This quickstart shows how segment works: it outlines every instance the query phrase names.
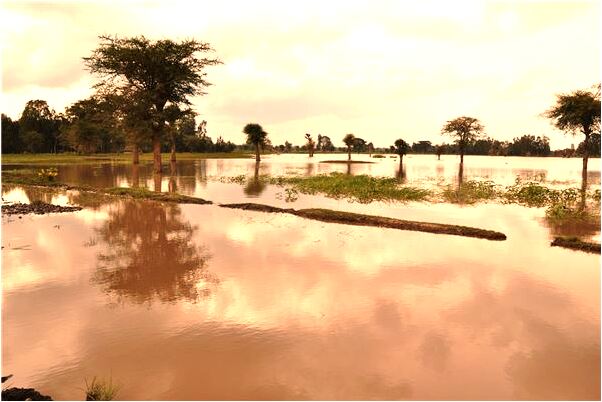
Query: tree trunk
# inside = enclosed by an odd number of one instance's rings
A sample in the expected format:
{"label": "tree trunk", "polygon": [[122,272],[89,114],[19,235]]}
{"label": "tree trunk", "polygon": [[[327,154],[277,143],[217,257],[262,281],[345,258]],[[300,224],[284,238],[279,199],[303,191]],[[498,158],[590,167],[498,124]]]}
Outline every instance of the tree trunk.
{"label": "tree trunk", "polygon": [[460,156],[461,158],[460,163],[463,164],[463,162],[464,154],[462,150]]}
{"label": "tree trunk", "polygon": [[582,175],[584,178],[587,174],[588,160],[589,156],[590,140],[590,135],[587,131],[585,134],[584,150],[583,163]]}
{"label": "tree trunk", "polygon": [[348,161],[351,161],[351,147],[348,146]]}
{"label": "tree trunk", "polygon": [[155,173],[153,176],[154,182],[154,191],[160,193],[162,190],[162,175],[159,171],[159,173]]}
{"label": "tree trunk", "polygon": [[173,138],[171,144],[171,149],[170,162],[176,162],[176,150],[175,141]]}
{"label": "tree trunk", "polygon": [[399,166],[400,172],[402,171],[403,159],[403,154],[399,154],[400,160]]}
{"label": "tree trunk", "polygon": [[155,174],[159,174],[162,172],[161,159],[161,143],[160,136],[154,134],[153,139],[153,158],[154,164],[153,171]]}
{"label": "tree trunk", "polygon": [[132,162],[134,165],[138,165],[139,163],[139,148],[137,143],[134,143],[133,146],[132,156],[133,158]]}
{"label": "tree trunk", "polygon": [[134,164],[132,167],[132,182],[131,186],[134,188],[138,188],[139,186],[139,166],[138,164]]}
{"label": "tree trunk", "polygon": [[260,161],[260,157],[259,144],[255,144],[256,150],[256,162],[259,162]]}

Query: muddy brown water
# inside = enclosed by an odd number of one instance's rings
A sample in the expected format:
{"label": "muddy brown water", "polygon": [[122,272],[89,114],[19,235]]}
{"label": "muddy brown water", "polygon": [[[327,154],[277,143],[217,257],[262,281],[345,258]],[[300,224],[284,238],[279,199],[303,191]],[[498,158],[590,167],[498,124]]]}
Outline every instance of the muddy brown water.
{"label": "muddy brown water", "polygon": [[[76,201],[86,208],[75,213],[2,218],[2,373],[14,373],[13,386],[33,387],[58,399],[82,399],[85,378],[110,377],[121,386],[119,399],[600,399],[600,256],[549,246],[550,240],[561,228],[549,228],[543,220],[543,209],[487,203],[474,206],[418,203],[375,203],[364,205],[314,196],[300,196],[296,202],[285,202],[281,188],[267,186],[259,193],[244,193],[245,186],[203,179],[203,164],[206,176],[253,174],[252,160],[182,162],[179,191],[220,202],[250,200],[288,207],[321,207],[395,217],[481,227],[508,234],[505,242],[318,222],[289,215],[233,210],[213,205],[174,205],[132,200],[88,200],[74,192],[35,190],[16,187],[2,189],[5,201],[42,200],[64,205]],[[108,186],[127,182],[129,165],[67,165],[58,167],[61,181],[69,174],[74,182]],[[578,185],[580,161],[574,160],[577,176],[552,164],[545,177]],[[265,174],[289,169],[265,160]],[[599,228],[572,228],[599,239]],[[514,182],[512,166],[498,181]]]}

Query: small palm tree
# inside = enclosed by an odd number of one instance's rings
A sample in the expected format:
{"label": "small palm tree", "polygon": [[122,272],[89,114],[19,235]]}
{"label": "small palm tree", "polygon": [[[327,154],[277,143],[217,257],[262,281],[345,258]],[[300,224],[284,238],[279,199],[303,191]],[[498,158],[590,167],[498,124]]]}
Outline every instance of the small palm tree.
{"label": "small palm tree", "polygon": [[402,170],[402,166],[403,156],[407,153],[410,148],[409,144],[402,139],[398,139],[394,142],[394,146],[393,148],[395,153],[399,155],[400,159],[400,173]]}
{"label": "small palm tree", "polygon": [[260,146],[263,147],[267,144],[267,134],[259,124],[249,123],[244,127],[243,131],[247,136],[246,144],[252,144],[255,146],[256,154],[256,161],[259,162],[260,160]]}
{"label": "small palm tree", "polygon": [[355,138],[354,134],[349,133],[348,135],[347,133],[343,139],[343,141],[347,147],[348,151],[348,159],[350,162],[351,158],[351,149],[355,142]]}

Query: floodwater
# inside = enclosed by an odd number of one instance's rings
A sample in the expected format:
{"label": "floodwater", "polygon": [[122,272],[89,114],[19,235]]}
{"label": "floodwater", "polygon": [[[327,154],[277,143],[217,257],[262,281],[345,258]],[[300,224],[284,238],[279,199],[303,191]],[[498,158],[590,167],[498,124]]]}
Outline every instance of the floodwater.
{"label": "floodwater", "polygon": [[[178,163],[175,174],[161,177],[163,191],[175,190],[219,202],[251,201],[298,208],[314,206],[418,220],[468,225],[504,232],[509,238],[503,242],[397,230],[324,223],[287,215],[226,209],[215,205],[172,205],[145,201],[88,199],[73,191],[46,191],[12,187],[3,188],[4,201],[43,200],[59,204],[78,203],[86,208],[75,213],[2,217],[2,374],[14,374],[12,385],[35,388],[58,399],[82,399],[85,379],[104,376],[121,385],[119,399],[542,399],[600,399],[600,256],[548,246],[552,237],[565,229],[546,226],[542,209],[487,203],[471,206],[419,203],[374,203],[366,205],[302,194],[294,203],[284,197],[283,188],[219,182],[219,176],[254,175],[254,160],[210,160]],[[579,159],[503,158],[481,158],[468,156],[465,161],[464,178],[488,179],[504,185],[513,183],[517,176],[554,185],[579,188],[581,175]],[[131,165],[59,165],[59,181],[105,186],[134,185]],[[458,161],[414,156],[404,158],[408,183],[453,181]],[[258,174],[313,174],[347,170],[347,166],[308,162],[306,155],[265,157]],[[352,165],[352,174],[395,175],[398,161],[385,159],[374,164]],[[155,185],[148,166],[139,166],[138,185]],[[599,160],[591,161],[590,189],[600,183]],[[573,228],[599,240],[599,228]]]}

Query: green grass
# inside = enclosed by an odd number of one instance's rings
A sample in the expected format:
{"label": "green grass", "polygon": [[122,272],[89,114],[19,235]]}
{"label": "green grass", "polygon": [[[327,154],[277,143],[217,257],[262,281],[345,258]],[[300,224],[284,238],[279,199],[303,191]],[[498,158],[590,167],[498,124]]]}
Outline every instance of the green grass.
{"label": "green grass", "polygon": [[[95,163],[105,162],[118,163],[132,163],[132,153],[121,153],[84,155],[72,153],[62,153],[58,154],[1,154],[1,164],[44,164]],[[233,152],[229,153],[177,153],[177,160],[183,160],[241,158],[249,158],[253,154],[244,152]],[[150,162],[154,159],[152,153],[142,153],[140,156],[140,162]],[[162,153],[162,163],[169,163],[170,153]]]}
{"label": "green grass", "polygon": [[361,203],[369,203],[375,201],[424,201],[431,193],[427,190],[401,185],[397,179],[391,178],[374,177],[366,175],[359,175],[353,176],[340,173],[330,173],[332,174],[303,177],[278,177],[268,179],[270,184],[290,187],[302,194],[322,194],[329,198],[344,199]]}
{"label": "green grass", "polygon": [[119,386],[113,384],[111,377],[107,380],[100,380],[95,377],[89,382],[86,378],[85,383],[85,388],[86,400],[91,401],[110,401],[115,399],[119,390]]}

